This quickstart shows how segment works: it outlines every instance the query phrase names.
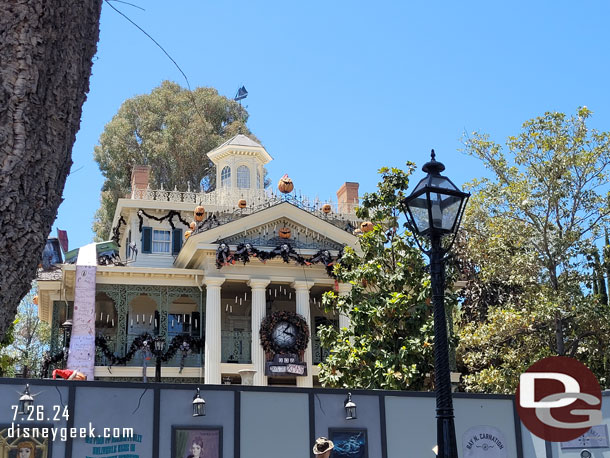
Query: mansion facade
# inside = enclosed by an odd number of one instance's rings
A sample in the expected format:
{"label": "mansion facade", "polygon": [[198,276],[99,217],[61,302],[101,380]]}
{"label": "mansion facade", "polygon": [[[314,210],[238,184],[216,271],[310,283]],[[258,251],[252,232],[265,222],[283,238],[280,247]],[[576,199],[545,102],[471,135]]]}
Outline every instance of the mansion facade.
{"label": "mansion facade", "polygon": [[[216,190],[211,192],[154,190],[149,187],[150,167],[137,166],[133,169],[131,195],[118,201],[113,222],[113,238],[120,256],[102,257],[95,267],[93,325],[96,341],[94,378],[104,380],[138,380],[155,375],[155,356],[138,346],[143,335],[164,339],[165,349],[177,339],[184,344],[161,364],[162,381],[203,382],[207,384],[240,383],[242,371],[251,371],[254,385],[291,385],[310,387],[318,384],[318,364],[327,356],[316,335],[320,325],[349,326],[348,317],[323,310],[322,295],[333,288],[341,294],[349,292],[349,285],[338,284],[330,273],[345,246],[357,248],[357,238],[352,232],[361,225],[353,210],[358,202],[358,183],[344,183],[337,193],[337,202],[327,203],[297,197],[294,192],[275,193],[264,188],[265,166],[272,158],[261,144],[239,134],[207,154],[217,168]],[[41,273],[38,280],[40,317],[52,325],[51,354],[58,354],[66,347],[75,352],[76,315],[79,311],[78,262],[59,264],[54,271]],[[265,319],[277,312],[296,315],[306,323],[310,333],[303,350],[294,356],[305,370],[301,372],[270,372],[269,365],[280,355],[271,353],[261,340],[261,326]],[[280,324],[270,330],[269,339],[289,348],[296,329],[288,323]],[[113,357],[125,359],[119,365]],[[105,351],[99,350],[102,340]],[[201,342],[200,346],[187,343]]]}

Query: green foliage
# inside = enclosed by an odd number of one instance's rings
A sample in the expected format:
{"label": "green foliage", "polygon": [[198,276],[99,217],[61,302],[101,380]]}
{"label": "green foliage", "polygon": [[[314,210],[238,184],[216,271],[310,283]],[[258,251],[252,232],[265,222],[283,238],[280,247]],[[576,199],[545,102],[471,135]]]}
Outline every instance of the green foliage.
{"label": "green foliage", "polygon": [[[586,121],[592,113],[583,106],[572,118],[560,113],[552,113],[527,121],[519,135],[507,139],[506,148],[493,142],[485,135],[475,133],[465,141],[466,152],[482,160],[492,176],[472,183],[473,195],[466,210],[458,253],[467,287],[462,291],[463,304],[459,354],[461,370],[466,372],[466,389],[473,391],[514,392],[521,372],[542,357],[557,354],[576,357],[592,368],[604,384],[608,378],[605,368],[608,352],[610,323],[599,259],[595,260],[596,243],[608,221],[610,211],[607,190],[610,155],[610,135],[587,128]],[[595,294],[588,293],[591,286],[595,287]]]}
{"label": "green foliage", "polygon": [[350,317],[350,327],[337,330],[332,327],[323,327],[319,332],[322,345],[330,350],[330,355],[320,366],[320,380],[323,386],[353,388],[382,389],[423,389],[427,373],[433,372],[432,337],[433,330],[430,303],[430,281],[421,252],[413,244],[409,234],[399,234],[399,205],[405,194],[414,165],[409,163],[407,172],[396,169],[381,169],[382,178],[376,193],[365,194],[358,212],[359,217],[371,220],[375,225],[373,230],[360,237],[360,250],[346,249],[341,262],[335,269],[338,281],[351,285],[351,292],[344,296],[331,291],[323,297],[324,305]]}
{"label": "green foliage", "polygon": [[246,110],[237,103],[219,94],[215,89],[204,87],[189,91],[172,82],[166,81],[149,94],[137,96],[125,101],[111,121],[106,125],[93,154],[105,178],[101,196],[101,205],[96,214],[93,228],[99,240],[108,240],[117,200],[129,193],[131,185],[131,172],[134,165],[151,165],[150,187],[154,189],[175,189],[186,190],[188,182],[193,190],[198,189],[203,179],[209,189],[213,189],[215,182],[215,168],[205,154],[238,133],[251,134],[245,124],[248,118]]}
{"label": "green foliage", "polygon": [[18,308],[18,312],[15,320],[11,327],[11,338],[0,346],[0,366],[3,376],[15,376],[17,371],[25,376],[34,377],[39,376],[42,365],[44,353],[47,351],[51,333],[49,325],[39,319],[37,306],[33,302],[34,297],[37,293],[37,289],[33,288],[22,300]]}

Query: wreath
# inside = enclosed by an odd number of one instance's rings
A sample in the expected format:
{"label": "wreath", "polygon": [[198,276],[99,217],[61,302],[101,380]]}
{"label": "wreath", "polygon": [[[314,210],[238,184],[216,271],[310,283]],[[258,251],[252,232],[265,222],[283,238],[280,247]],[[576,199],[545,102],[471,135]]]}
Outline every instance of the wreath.
{"label": "wreath", "polygon": [[[271,353],[275,354],[282,353],[293,353],[300,354],[307,348],[309,339],[309,328],[305,319],[300,315],[293,312],[283,311],[277,311],[267,316],[261,322],[260,335],[261,344],[266,353]],[[272,334],[274,329],[280,322],[287,322],[291,324],[296,328],[297,332],[295,343],[290,347],[279,347],[273,340]]]}

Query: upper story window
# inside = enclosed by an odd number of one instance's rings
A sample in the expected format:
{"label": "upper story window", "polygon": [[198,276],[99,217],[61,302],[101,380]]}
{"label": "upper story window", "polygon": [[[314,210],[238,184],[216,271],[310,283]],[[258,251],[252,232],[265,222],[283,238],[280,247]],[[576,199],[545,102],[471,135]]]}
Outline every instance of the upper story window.
{"label": "upper story window", "polygon": [[244,165],[238,167],[237,172],[237,187],[240,188],[250,188],[250,171],[248,167]]}
{"label": "upper story window", "polygon": [[152,239],[152,253],[170,253],[170,231],[158,230],[153,230]]}
{"label": "upper story window", "polygon": [[231,187],[231,168],[228,166],[226,166],[222,169],[221,174],[221,187]]}
{"label": "upper story window", "polygon": [[261,183],[261,178],[260,171],[257,167],[256,174],[256,185],[259,189],[263,187]]}

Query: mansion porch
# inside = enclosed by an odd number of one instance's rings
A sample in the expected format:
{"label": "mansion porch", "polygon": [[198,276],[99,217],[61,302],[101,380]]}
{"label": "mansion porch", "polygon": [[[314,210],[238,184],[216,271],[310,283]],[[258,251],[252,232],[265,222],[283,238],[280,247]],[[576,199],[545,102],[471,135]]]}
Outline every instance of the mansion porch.
{"label": "mansion porch", "polygon": [[[186,352],[179,351],[161,366],[161,380],[171,382],[240,383],[239,370],[255,370],[255,384],[313,386],[317,384],[318,365],[329,353],[321,347],[317,332],[321,325],[339,326],[340,317],[324,310],[321,304],[323,294],[334,287],[333,281],[327,278],[312,280],[284,278],[279,279],[259,278],[235,279],[235,275],[204,277],[203,271],[174,269],[147,269],[132,267],[108,267],[98,266],[95,307],[95,322],[96,336],[104,339],[109,350],[117,357],[125,356],[134,340],[144,334],[164,338],[166,351],[172,339],[178,336],[203,339],[206,350],[193,349]],[[264,317],[276,311],[285,311],[298,313],[307,319],[310,331],[310,340],[304,356],[308,366],[308,377],[264,377],[265,356],[260,344],[259,329]],[[144,370],[152,380],[155,374],[155,357],[140,351],[122,365],[112,365],[98,347],[95,359],[95,378],[103,380],[142,380]],[[55,297],[52,301],[51,334],[51,354],[56,354],[69,344],[69,328],[61,326],[73,316],[73,301]],[[65,265],[63,282],[69,287],[74,280],[75,272],[74,266]],[[41,294],[45,294],[45,284],[41,282]],[[47,295],[55,288],[48,288]],[[241,266],[231,268],[238,271]]]}

